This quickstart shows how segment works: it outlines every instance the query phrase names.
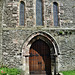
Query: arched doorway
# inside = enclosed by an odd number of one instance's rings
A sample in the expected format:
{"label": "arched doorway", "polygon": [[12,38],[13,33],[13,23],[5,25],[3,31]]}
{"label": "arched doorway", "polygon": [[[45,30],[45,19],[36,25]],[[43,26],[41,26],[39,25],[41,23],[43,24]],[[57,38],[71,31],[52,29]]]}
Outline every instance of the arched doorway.
{"label": "arched doorway", "polygon": [[[35,32],[28,36],[26,40],[24,42],[22,47],[22,51],[23,59],[22,58],[23,62],[23,69],[25,73],[25,75],[30,75],[34,73],[34,75],[36,75],[35,72],[37,72],[37,73],[37,75],[38,75],[42,74],[43,75],[56,75],[57,72],[58,74],[58,61],[57,57],[58,59],[59,49],[57,43],[53,37],[53,35],[52,37],[49,33],[38,31],[39,32]],[[45,51],[45,54],[41,54],[43,53],[43,48],[46,49],[47,48],[46,52]],[[36,59],[39,58],[39,60],[33,61],[31,61],[35,59],[36,57]],[[46,56],[46,53],[47,51],[49,54],[47,54],[49,56]],[[38,64],[38,69],[37,67],[35,68],[36,65],[37,64],[37,66]],[[40,67],[43,65],[44,63],[44,67]],[[40,70],[40,74],[39,74],[38,73],[39,73],[39,69]],[[47,66],[48,61],[49,63]],[[32,63],[37,63],[34,64]],[[33,67],[30,66],[32,65]],[[46,70],[49,69],[48,71]],[[46,59],[47,57],[47,61]],[[40,61],[41,60],[43,61]]]}
{"label": "arched doorway", "polygon": [[30,53],[29,62],[29,69],[30,75],[36,74],[40,74],[38,75],[42,74],[47,75],[51,75],[51,62],[50,49],[47,43],[46,44],[43,40],[39,39],[34,42],[33,43],[30,48],[29,55]]}

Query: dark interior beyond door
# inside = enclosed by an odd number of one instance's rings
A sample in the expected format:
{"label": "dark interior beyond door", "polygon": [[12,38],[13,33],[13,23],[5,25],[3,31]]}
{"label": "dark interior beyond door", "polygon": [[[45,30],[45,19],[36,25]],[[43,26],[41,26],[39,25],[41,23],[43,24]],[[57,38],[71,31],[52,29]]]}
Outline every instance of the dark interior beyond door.
{"label": "dark interior beyond door", "polygon": [[51,75],[51,63],[50,50],[48,45],[46,45],[48,44],[43,41],[39,39],[40,40],[38,40],[34,42],[33,43],[30,49],[29,54],[30,52],[29,61],[29,67],[30,75]]}

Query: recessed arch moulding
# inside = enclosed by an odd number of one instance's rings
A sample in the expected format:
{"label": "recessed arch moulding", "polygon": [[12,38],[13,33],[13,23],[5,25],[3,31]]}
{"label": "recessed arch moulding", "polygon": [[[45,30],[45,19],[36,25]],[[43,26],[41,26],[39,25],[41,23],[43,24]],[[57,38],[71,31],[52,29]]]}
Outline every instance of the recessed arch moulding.
{"label": "recessed arch moulding", "polygon": [[[30,48],[34,41],[38,40],[39,39],[43,40],[46,44],[47,42],[47,44],[50,48],[51,62],[51,69],[52,75],[54,74],[55,66],[56,68],[56,72],[58,72],[58,62],[57,57],[58,59],[59,50],[58,45],[54,38],[48,33],[46,32],[39,31],[35,32],[28,36],[26,40],[24,42],[22,48],[22,57],[23,65],[23,69],[25,73],[25,75],[29,75],[29,57],[25,57],[29,55],[29,52]],[[55,64],[55,55],[56,57],[56,67]]]}

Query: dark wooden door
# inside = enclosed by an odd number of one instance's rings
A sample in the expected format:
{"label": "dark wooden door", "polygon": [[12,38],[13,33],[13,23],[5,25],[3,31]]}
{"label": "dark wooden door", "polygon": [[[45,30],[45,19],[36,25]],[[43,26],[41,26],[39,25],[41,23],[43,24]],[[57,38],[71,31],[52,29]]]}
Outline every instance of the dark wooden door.
{"label": "dark wooden door", "polygon": [[41,75],[51,75],[51,63],[50,58],[51,60],[50,55],[50,53],[49,46],[43,41],[39,39],[40,40],[35,41],[32,45],[29,52],[30,53],[29,62],[29,67],[30,75],[38,75],[36,74]]}

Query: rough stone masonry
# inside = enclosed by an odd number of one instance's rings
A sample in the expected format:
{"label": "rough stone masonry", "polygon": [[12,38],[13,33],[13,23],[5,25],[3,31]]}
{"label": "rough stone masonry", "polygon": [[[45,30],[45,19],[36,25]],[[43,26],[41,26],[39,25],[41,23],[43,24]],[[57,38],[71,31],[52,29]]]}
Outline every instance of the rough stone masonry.
{"label": "rough stone masonry", "polygon": [[[23,53],[22,49],[23,45],[28,37],[33,33],[40,32],[45,32],[51,35],[56,41],[58,45],[59,49],[59,53],[57,60],[58,65],[57,69],[58,71],[69,70],[75,70],[75,0],[42,0],[43,4],[43,21],[44,25],[42,26],[37,26],[36,23],[36,0],[22,0],[24,2],[25,4],[25,26],[20,26],[19,24],[19,20],[20,2],[21,0],[5,0],[0,0],[0,63],[2,63],[11,67],[14,67],[22,69],[28,65],[23,65]],[[58,11],[59,21],[59,26],[54,26],[53,19],[53,2],[57,2],[58,3],[59,13]]]}

